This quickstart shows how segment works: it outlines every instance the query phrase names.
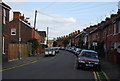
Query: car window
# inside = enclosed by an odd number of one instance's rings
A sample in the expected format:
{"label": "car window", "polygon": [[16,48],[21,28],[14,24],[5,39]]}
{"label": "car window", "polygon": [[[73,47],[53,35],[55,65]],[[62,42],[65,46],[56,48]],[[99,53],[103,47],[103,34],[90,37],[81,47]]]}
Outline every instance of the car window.
{"label": "car window", "polygon": [[97,58],[98,58],[98,57],[97,53],[91,52],[83,52],[82,55],[84,57]]}
{"label": "car window", "polygon": [[46,48],[45,51],[50,51],[50,49]]}
{"label": "car window", "polygon": [[78,52],[81,52],[83,50],[78,50]]}

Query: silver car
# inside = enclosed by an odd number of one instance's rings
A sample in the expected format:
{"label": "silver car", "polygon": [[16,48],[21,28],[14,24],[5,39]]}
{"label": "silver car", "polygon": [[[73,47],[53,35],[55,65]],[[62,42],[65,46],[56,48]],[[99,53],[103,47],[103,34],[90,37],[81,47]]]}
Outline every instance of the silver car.
{"label": "silver car", "polygon": [[77,62],[76,66],[78,70],[80,67],[86,68],[84,67],[94,68],[100,70],[100,61],[98,57],[98,53],[92,50],[82,50],[80,54],[79,54],[77,58]]}
{"label": "silver car", "polygon": [[51,55],[55,56],[56,54],[54,49],[50,48],[45,48],[45,51],[44,56],[48,56]]}

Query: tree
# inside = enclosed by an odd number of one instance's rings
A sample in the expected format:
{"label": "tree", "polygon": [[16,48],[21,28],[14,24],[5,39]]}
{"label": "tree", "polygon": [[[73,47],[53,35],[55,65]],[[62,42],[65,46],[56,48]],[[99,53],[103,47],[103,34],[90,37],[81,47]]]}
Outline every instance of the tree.
{"label": "tree", "polygon": [[56,47],[57,45],[57,41],[54,41],[53,43],[53,47]]}
{"label": "tree", "polygon": [[65,47],[69,44],[69,41],[66,39],[64,39],[62,43]]}
{"label": "tree", "polygon": [[32,54],[34,55],[38,48],[39,44],[37,39],[36,38],[32,38],[27,41],[32,44]]}

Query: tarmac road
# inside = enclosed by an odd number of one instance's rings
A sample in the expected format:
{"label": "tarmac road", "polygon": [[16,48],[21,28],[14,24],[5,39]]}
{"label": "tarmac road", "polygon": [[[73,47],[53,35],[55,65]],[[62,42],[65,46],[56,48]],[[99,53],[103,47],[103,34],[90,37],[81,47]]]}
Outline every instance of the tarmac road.
{"label": "tarmac road", "polygon": [[76,59],[74,54],[67,51],[61,50],[56,56],[42,57],[44,58],[38,61],[27,65],[22,65],[24,66],[13,68],[15,69],[6,70],[2,72],[4,74],[2,74],[3,79],[92,79],[90,80],[95,81],[95,77],[96,78],[93,71],[91,70],[77,70],[75,67],[75,59]]}

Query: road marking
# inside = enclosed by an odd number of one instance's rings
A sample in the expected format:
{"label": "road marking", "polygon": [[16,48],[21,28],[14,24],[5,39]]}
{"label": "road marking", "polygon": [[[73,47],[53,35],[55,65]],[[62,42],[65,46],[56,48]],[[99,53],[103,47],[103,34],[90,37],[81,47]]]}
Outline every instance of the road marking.
{"label": "road marking", "polygon": [[96,72],[97,75],[99,79],[99,81],[101,81],[100,77],[98,72]]}
{"label": "road marking", "polygon": [[96,76],[96,72],[93,72],[95,80],[96,81],[98,81],[97,74]]}
{"label": "road marking", "polygon": [[8,68],[4,68],[0,71],[4,71],[12,69],[23,66],[30,64],[31,63],[27,63],[23,64],[20,65],[16,66],[15,66]]}
{"label": "road marking", "polygon": [[34,62],[30,62],[33,63],[38,62],[36,61],[32,61]]}
{"label": "road marking", "polygon": [[34,60],[29,63],[26,63],[13,66],[12,67],[4,68],[1,70],[0,68],[0,72],[3,71],[9,70],[12,69],[19,67],[21,67],[27,65],[32,64],[37,62],[37,60]]}
{"label": "road marking", "polygon": [[102,72],[107,80],[107,81],[111,80],[110,79],[105,72],[101,69]]}

